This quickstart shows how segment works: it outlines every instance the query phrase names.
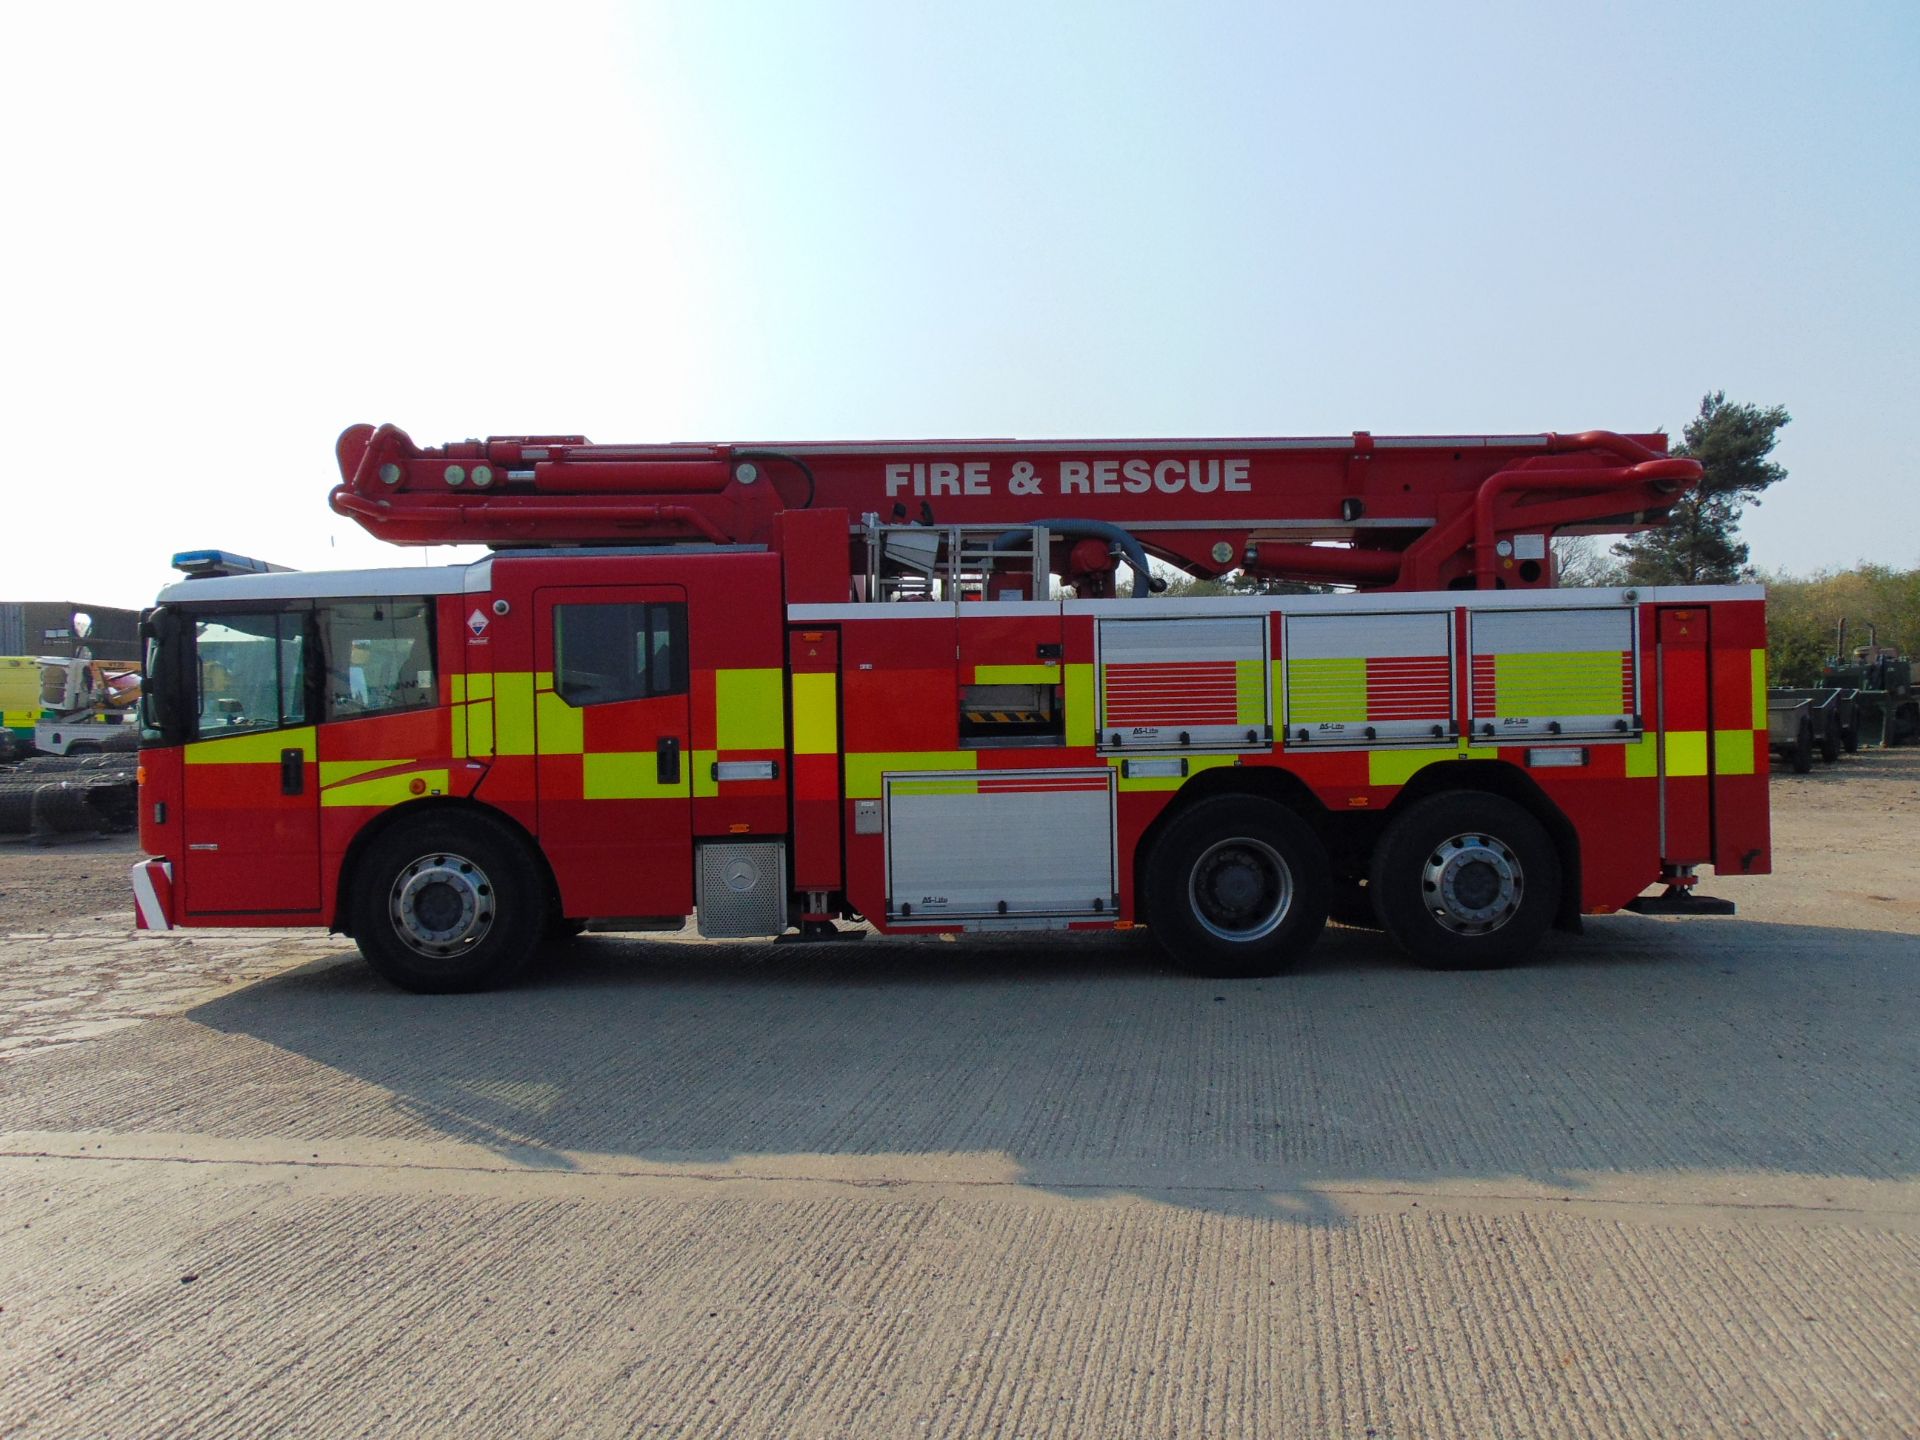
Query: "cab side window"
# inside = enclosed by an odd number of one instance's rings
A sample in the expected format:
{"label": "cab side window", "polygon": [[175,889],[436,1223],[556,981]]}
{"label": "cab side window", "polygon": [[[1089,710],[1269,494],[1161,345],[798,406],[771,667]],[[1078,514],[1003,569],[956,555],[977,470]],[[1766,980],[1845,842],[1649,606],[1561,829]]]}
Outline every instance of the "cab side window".
{"label": "cab side window", "polygon": [[307,672],[306,615],[292,612],[228,613],[198,617],[195,627],[197,718],[194,732],[200,740],[307,723]]}
{"label": "cab side window", "polygon": [[686,693],[688,682],[685,604],[678,602],[561,605],[555,607],[555,693],[574,707]]}
{"label": "cab side window", "polygon": [[330,720],[420,708],[437,702],[432,636],[432,605],[421,599],[332,602],[319,612],[326,659],[324,693],[325,717]]}

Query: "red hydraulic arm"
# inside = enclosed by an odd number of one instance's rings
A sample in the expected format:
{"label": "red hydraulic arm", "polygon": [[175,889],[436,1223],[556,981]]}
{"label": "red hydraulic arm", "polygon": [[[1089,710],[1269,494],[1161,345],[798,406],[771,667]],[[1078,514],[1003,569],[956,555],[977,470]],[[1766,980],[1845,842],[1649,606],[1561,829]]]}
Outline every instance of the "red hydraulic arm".
{"label": "red hydraulic arm", "polygon": [[1591,431],[1571,435],[1398,437],[1101,441],[968,440],[859,443],[596,445],[577,435],[495,437],[422,448],[394,426],[356,425],[336,445],[343,482],[332,491],[331,505],[379,537],[401,545],[476,543],[495,547],[659,542],[771,543],[780,511],[827,508],[882,521],[978,527],[1047,525],[1057,536],[1053,566],[1087,594],[1113,593],[1109,542],[1073,532],[1075,524],[1124,529],[1151,554],[1191,574],[1210,578],[1241,567],[1257,576],[1393,590],[1546,586],[1554,583],[1549,542],[1557,533],[1623,533],[1655,527],[1701,473],[1697,462],[1667,456],[1665,436]]}

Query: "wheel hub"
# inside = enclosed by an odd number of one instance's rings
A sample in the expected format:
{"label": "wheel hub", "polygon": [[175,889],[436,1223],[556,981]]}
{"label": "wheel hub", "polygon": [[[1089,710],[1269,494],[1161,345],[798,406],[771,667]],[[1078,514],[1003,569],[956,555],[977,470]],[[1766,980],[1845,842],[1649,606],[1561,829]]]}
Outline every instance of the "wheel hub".
{"label": "wheel hub", "polygon": [[1422,888],[1427,909],[1441,926],[1460,935],[1481,935],[1498,929],[1518,913],[1524,894],[1524,875],[1516,853],[1495,835],[1463,834],[1446,839],[1431,852],[1423,869]]}
{"label": "wheel hub", "polygon": [[1207,931],[1222,939],[1237,942],[1255,941],[1274,931],[1285,919],[1293,899],[1293,878],[1287,863],[1271,845],[1251,837],[1219,841],[1207,849],[1195,863],[1189,879],[1189,898],[1194,916]]}
{"label": "wheel hub", "polygon": [[396,934],[409,948],[422,955],[440,959],[477,944],[490,931],[495,910],[492,886],[484,872],[471,860],[448,852],[420,857],[399,872],[390,895],[389,912]]}

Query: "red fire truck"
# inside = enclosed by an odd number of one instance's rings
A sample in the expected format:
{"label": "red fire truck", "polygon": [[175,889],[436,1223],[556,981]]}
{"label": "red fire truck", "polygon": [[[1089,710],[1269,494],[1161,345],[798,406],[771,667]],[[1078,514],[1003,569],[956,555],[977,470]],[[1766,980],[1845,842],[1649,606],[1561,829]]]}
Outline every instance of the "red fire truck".
{"label": "red fire truck", "polygon": [[[1655,526],[1700,473],[1652,434],[1115,441],[593,445],[580,436],[502,437],[423,448],[389,425],[342,435],[333,508],[396,544],[478,543],[493,551],[475,564],[338,573],[291,573],[210,553],[149,612],[137,914],[143,927],[314,925],[350,934],[379,973],[416,991],[468,990],[507,981],[546,943],[582,929],[677,928],[691,914],[705,936],[830,938],[862,919],[884,933],[1123,929],[1144,924],[1176,965],[1207,975],[1273,974],[1301,956],[1331,916],[1379,928],[1419,963],[1444,968],[1510,963],[1583,914],[1730,910],[1694,892],[1699,866],[1742,875],[1769,870],[1763,599],[1758,588],[1556,589],[1552,538]],[[1156,599],[1153,559],[1190,574],[1317,582],[1295,592]]]}

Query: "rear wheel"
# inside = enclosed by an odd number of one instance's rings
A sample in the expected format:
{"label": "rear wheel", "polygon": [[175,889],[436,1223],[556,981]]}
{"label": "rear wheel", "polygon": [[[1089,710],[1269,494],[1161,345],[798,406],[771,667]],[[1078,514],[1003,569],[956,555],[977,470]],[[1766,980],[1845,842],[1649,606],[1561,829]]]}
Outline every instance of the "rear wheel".
{"label": "rear wheel", "polygon": [[1491,968],[1515,963],[1531,953],[1550,923],[1560,900],[1561,873],[1557,852],[1541,824],[1522,807],[1502,797],[1475,791],[1455,791],[1433,796],[1413,805],[1390,825],[1376,848],[1369,885],[1385,931],[1419,964],[1434,969]]}
{"label": "rear wheel", "polygon": [[549,891],[524,843],[503,824],[478,814],[442,815],[402,823],[377,839],[359,867],[355,912],[355,939],[368,963],[381,975],[401,987],[421,993],[453,993],[486,989],[507,983],[521,972],[548,932]]}
{"label": "rear wheel", "polygon": [[1842,750],[1842,743],[1837,719],[1830,714],[1822,728],[1819,746],[1821,758],[1826,763],[1831,764],[1836,762]]}
{"label": "rear wheel", "polygon": [[1172,963],[1195,974],[1232,978],[1274,974],[1291,966],[1312,944],[1326,924],[1330,885],[1328,858],[1314,831],[1295,814],[1275,802],[1251,796],[1225,796],[1201,802],[1174,819],[1151,850],[1143,889],[1150,931]]}

